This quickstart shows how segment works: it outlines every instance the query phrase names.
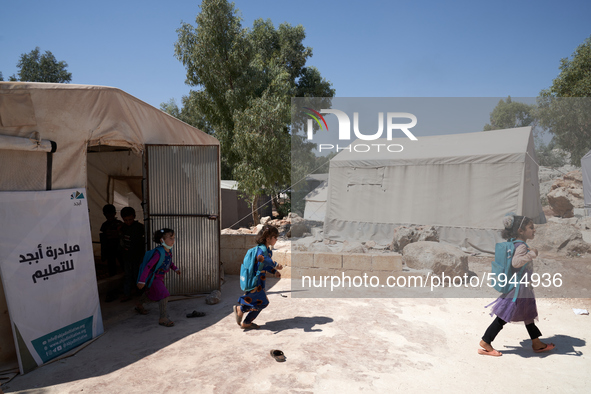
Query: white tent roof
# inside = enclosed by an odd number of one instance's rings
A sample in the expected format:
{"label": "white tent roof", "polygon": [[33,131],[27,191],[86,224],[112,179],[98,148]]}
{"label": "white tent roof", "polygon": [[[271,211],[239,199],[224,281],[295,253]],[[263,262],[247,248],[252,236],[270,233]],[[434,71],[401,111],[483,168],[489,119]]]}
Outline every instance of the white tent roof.
{"label": "white tent roof", "polygon": [[325,236],[339,240],[357,239],[363,241],[372,239],[383,243],[391,242],[394,228],[400,225],[432,225],[438,228],[441,240],[468,247],[473,246],[490,251],[505,213],[512,212],[532,217],[536,223],[544,223],[545,219],[539,197],[538,171],[530,127],[461,134],[421,137],[416,141],[402,139],[366,141],[358,140],[351,144],[351,151],[343,150],[330,161],[327,210],[324,231]]}
{"label": "white tent roof", "polygon": [[[142,152],[145,144],[184,145],[220,145],[217,139],[171,116],[116,88],[99,86],[20,82],[0,82],[0,135],[28,139],[33,132],[38,132],[41,139],[57,142],[57,150],[53,160],[53,189],[61,189],[75,187],[82,187],[86,185],[86,157],[87,147],[96,146],[112,146],[129,148],[136,152]],[[0,176],[0,190],[3,190]]]}

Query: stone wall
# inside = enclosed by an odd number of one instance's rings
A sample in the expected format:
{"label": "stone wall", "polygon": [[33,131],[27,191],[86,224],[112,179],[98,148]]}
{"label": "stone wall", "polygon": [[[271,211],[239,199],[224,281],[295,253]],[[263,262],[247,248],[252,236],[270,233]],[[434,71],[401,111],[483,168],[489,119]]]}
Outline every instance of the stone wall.
{"label": "stone wall", "polygon": [[[299,278],[303,275],[312,276],[339,275],[343,273],[350,276],[366,274],[379,277],[381,281],[385,281],[388,276],[404,276],[411,273],[403,271],[402,255],[396,253],[378,254],[361,253],[357,254],[295,252],[291,254],[291,250],[273,250],[273,260],[284,266],[281,272],[284,278]],[[225,274],[238,275],[242,262],[247,250],[255,245],[255,235],[247,234],[222,234],[220,239],[221,245],[221,260],[223,264]]]}

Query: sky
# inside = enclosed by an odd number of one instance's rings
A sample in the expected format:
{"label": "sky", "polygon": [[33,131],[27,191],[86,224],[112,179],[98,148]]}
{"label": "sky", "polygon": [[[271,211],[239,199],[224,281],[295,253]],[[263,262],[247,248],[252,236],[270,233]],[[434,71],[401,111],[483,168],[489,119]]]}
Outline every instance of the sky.
{"label": "sky", "polygon": [[[273,0],[236,0],[235,4],[241,15],[243,27],[250,27],[256,18],[270,19],[277,26],[284,22],[303,25],[306,31],[305,45],[313,48],[313,56],[306,64],[317,67],[323,76],[332,83],[338,97],[507,97],[535,97],[559,75],[560,58],[569,57],[591,33],[591,0],[492,1],[418,0],[413,1],[335,0],[295,1]],[[5,80],[18,71],[16,65],[21,54],[29,52],[38,46],[42,52],[51,51],[58,60],[66,61],[74,83],[117,87],[155,107],[174,98],[178,105],[191,88],[185,82],[185,68],[174,56],[174,45],[181,22],[194,24],[201,1],[105,0],[98,2],[75,1],[7,0],[2,3],[2,22],[0,26],[0,68]]]}

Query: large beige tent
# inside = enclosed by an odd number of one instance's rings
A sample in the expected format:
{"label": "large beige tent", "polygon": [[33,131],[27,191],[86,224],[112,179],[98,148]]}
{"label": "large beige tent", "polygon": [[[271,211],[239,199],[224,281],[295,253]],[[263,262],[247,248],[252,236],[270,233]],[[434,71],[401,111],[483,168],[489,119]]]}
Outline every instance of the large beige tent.
{"label": "large beige tent", "polygon": [[[380,243],[391,243],[394,229],[401,225],[431,225],[437,228],[441,241],[468,248],[474,248],[486,251],[494,251],[494,243],[498,241],[503,216],[509,212],[526,215],[534,219],[535,223],[546,223],[539,196],[538,167],[536,162],[531,127],[461,134],[423,137],[415,141],[404,139],[365,141],[356,140],[351,146],[361,145],[358,149],[343,150],[330,161],[327,207],[324,228],[325,237],[336,240],[374,240]],[[385,148],[395,144],[392,153]],[[382,144],[380,152],[376,152],[378,144]],[[365,153],[369,145],[373,149]]]}
{"label": "large beige tent", "polygon": [[[183,267],[183,277],[168,275],[166,284],[174,295],[207,292],[219,288],[220,176],[219,142],[213,137],[180,121],[118,89],[110,87],[38,83],[0,82],[0,191],[38,191],[86,187],[93,242],[98,244],[98,232],[103,220],[102,205],[113,202],[118,208],[128,205],[136,207],[137,218],[145,223],[148,233],[163,227],[171,227],[178,232],[175,262]],[[4,312],[0,325],[0,364],[4,365],[14,357],[14,350],[3,290],[0,293],[0,306]]]}

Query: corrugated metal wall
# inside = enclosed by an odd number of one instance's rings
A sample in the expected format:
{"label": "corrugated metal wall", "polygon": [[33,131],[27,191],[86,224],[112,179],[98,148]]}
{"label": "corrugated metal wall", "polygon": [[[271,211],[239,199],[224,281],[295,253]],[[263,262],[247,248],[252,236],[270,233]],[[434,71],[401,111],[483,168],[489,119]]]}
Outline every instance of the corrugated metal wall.
{"label": "corrugated metal wall", "polygon": [[151,239],[154,231],[166,227],[175,230],[176,240],[173,250],[173,262],[180,268],[182,273],[180,277],[171,271],[166,275],[165,283],[171,295],[192,294],[211,291],[220,287],[219,257],[220,211],[219,150],[217,146],[169,146],[147,145],[145,155],[146,180],[144,185],[147,217],[146,224],[150,234],[149,249],[155,246]]}

